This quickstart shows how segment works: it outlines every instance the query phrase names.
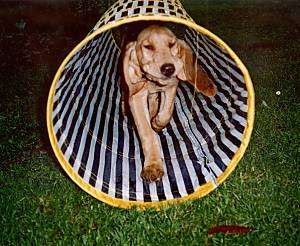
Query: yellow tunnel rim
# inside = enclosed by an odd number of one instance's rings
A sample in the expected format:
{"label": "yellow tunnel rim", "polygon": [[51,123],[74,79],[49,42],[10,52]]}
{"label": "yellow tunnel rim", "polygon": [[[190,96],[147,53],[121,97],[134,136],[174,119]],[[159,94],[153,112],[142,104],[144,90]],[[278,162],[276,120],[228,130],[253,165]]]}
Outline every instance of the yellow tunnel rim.
{"label": "yellow tunnel rim", "polygon": [[236,167],[238,163],[243,156],[250,141],[252,131],[254,122],[255,102],[255,98],[254,91],[251,79],[247,69],[239,58],[226,43],[214,34],[205,28],[191,21],[175,17],[155,15],[157,16],[138,15],[140,16],[131,17],[113,22],[108,23],[100,27],[82,40],[67,56],[62,63],[56,73],[50,88],[47,104],[47,112],[46,117],[48,134],[54,153],[60,164],[72,180],[83,190],[97,199],[115,207],[126,208],[138,207],[140,209],[144,209],[150,207],[155,207],[157,208],[171,204],[178,203],[199,198],[204,196],[211,192],[216,188],[214,184],[210,182],[198,187],[198,189],[191,194],[180,198],[175,198],[170,200],[149,202],[129,201],[112,197],[87,183],[73,170],[70,164],[65,158],[61,150],[58,146],[58,142],[54,133],[52,116],[53,106],[53,99],[57,84],[58,81],[65,66],[74,54],[78,51],[88,42],[98,35],[113,28],[129,23],[140,21],[154,21],[171,22],[184,25],[193,29],[199,33],[201,33],[209,37],[217,43],[221,48],[225,49],[235,62],[243,74],[248,94],[247,103],[248,107],[247,116],[247,123],[244,131],[242,140],[239,148],[228,165],[226,169],[217,179],[217,184],[220,185]]}

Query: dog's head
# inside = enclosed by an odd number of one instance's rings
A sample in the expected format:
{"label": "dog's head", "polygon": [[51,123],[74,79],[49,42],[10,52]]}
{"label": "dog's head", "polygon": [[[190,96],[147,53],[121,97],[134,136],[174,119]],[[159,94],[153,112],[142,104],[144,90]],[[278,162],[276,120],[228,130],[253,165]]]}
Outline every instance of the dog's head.
{"label": "dog's head", "polygon": [[183,67],[183,62],[180,56],[180,46],[175,35],[168,29],[164,27],[154,26],[150,26],[142,31],[139,35],[137,39],[136,46],[136,53],[139,64],[141,68],[146,74],[154,79],[162,81],[178,76]]}
{"label": "dog's head", "polygon": [[134,83],[139,81],[143,74],[149,79],[155,81],[162,86],[167,85],[170,81],[174,81],[176,79],[187,81],[195,85],[198,83],[197,81],[203,80],[203,76],[209,79],[207,75],[200,66],[195,66],[195,61],[192,50],[185,41],[177,38],[172,31],[165,27],[153,25],[146,28],[139,34],[137,39],[135,42],[131,42],[126,48],[124,63],[124,69],[125,79]]}

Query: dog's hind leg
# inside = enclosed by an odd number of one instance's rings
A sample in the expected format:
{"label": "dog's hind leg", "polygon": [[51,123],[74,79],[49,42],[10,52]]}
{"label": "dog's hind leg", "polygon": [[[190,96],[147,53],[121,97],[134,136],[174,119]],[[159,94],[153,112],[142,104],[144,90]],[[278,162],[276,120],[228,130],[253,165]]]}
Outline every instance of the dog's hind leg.
{"label": "dog's hind leg", "polygon": [[153,94],[149,94],[148,99],[148,106],[150,115],[150,119],[154,118],[157,114],[159,109],[159,103],[160,99],[159,98],[159,94],[157,93],[151,93]]}
{"label": "dog's hind leg", "polygon": [[162,91],[160,107],[158,114],[152,119],[151,125],[152,123],[152,128],[157,132],[161,131],[170,121],[171,120],[174,108],[174,103],[176,95],[177,88],[177,84],[176,86],[174,85],[175,86],[169,88],[163,92]]}

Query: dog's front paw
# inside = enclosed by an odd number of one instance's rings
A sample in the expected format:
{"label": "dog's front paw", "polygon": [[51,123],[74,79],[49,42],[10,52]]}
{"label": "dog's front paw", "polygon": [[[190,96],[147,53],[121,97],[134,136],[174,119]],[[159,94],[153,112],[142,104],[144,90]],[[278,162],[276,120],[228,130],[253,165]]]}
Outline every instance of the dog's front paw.
{"label": "dog's front paw", "polygon": [[152,119],[151,124],[153,129],[157,132],[159,132],[170,122],[172,114],[158,114],[157,116]]}
{"label": "dog's front paw", "polygon": [[158,117],[154,117],[151,122],[151,123],[153,130],[157,131],[155,132],[159,132],[165,127],[160,125],[159,125],[157,121],[158,121],[157,118]]}
{"label": "dog's front paw", "polygon": [[151,164],[145,164],[145,165],[141,173],[141,177],[145,182],[149,183],[160,180],[160,179],[164,174],[163,167],[161,161],[152,161]]}

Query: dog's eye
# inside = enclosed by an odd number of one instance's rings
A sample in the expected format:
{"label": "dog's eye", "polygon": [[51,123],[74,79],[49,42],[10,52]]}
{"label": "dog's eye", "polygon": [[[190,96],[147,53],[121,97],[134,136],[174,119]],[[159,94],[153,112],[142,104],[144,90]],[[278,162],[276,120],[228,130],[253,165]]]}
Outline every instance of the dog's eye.
{"label": "dog's eye", "polygon": [[145,48],[149,50],[154,50],[154,47],[151,45],[144,45]]}
{"label": "dog's eye", "polygon": [[173,43],[169,43],[169,48],[172,48],[175,44],[175,42],[171,42]]}

